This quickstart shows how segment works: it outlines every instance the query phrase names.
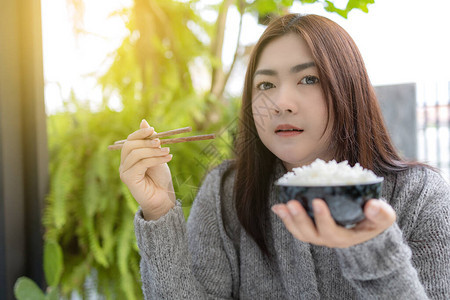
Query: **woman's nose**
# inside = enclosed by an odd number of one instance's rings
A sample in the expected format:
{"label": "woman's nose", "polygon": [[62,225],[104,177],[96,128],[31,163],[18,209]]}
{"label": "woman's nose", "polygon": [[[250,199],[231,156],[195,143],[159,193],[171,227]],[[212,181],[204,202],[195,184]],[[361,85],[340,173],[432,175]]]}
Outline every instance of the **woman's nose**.
{"label": "woman's nose", "polygon": [[279,89],[278,93],[277,93],[273,102],[274,104],[273,110],[275,115],[281,115],[285,113],[296,113],[297,111],[296,96],[295,89],[294,89],[290,87],[284,87]]}

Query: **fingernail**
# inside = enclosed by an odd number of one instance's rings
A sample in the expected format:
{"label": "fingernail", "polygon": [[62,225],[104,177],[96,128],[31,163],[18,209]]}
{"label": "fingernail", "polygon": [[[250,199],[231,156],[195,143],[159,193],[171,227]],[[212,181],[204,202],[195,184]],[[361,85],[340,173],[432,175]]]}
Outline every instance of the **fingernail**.
{"label": "fingernail", "polygon": [[380,208],[380,204],[377,202],[375,201],[371,203],[372,204],[368,207],[367,214],[370,216],[374,217],[379,214]]}
{"label": "fingernail", "polygon": [[164,152],[169,152],[170,148],[168,147],[164,147],[160,149]]}
{"label": "fingernail", "polygon": [[274,206],[272,206],[271,210],[278,216],[281,218],[283,218],[287,215],[286,214],[284,211],[280,210],[278,206],[276,205]]}

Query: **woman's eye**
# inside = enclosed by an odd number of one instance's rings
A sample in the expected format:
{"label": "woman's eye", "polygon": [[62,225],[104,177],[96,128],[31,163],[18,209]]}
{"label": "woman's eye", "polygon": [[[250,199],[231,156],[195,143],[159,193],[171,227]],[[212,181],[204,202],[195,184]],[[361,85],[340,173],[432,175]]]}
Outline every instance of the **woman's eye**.
{"label": "woman's eye", "polygon": [[309,76],[306,76],[300,80],[301,85],[302,84],[306,84],[309,85],[318,83],[319,82],[319,78],[315,76],[311,75],[307,75]]}
{"label": "woman's eye", "polygon": [[256,87],[257,89],[262,90],[267,90],[271,88],[274,88],[275,87],[274,84],[273,84],[269,82],[262,82],[256,85]]}

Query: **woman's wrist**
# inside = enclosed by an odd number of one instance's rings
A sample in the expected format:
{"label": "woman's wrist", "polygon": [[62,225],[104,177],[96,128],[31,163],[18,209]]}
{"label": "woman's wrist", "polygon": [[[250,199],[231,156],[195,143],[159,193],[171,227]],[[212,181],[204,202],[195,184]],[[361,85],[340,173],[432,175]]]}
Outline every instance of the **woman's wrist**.
{"label": "woman's wrist", "polygon": [[175,205],[175,202],[174,202],[169,199],[167,199],[166,204],[162,206],[157,208],[149,209],[142,208],[142,212],[143,214],[144,220],[149,221],[153,221],[157,220],[161,217],[168,213]]}

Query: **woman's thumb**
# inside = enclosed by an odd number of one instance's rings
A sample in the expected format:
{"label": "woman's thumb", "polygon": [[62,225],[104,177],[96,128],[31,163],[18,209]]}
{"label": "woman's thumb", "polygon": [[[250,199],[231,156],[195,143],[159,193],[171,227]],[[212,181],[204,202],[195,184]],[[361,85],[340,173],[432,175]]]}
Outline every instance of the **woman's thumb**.
{"label": "woman's thumb", "polygon": [[391,224],[395,222],[396,218],[396,216],[395,212],[391,206],[385,202],[377,199],[374,199],[370,200],[365,210],[366,214],[367,217],[373,221]]}

